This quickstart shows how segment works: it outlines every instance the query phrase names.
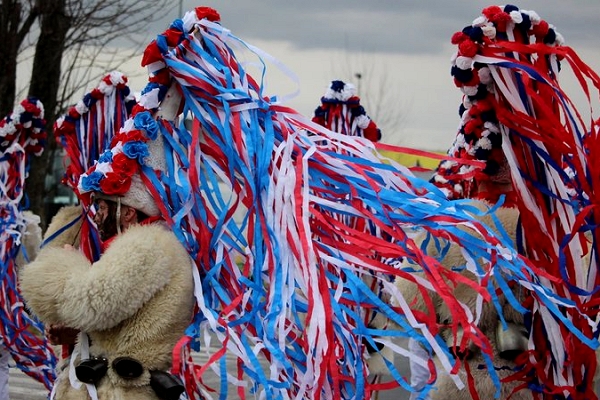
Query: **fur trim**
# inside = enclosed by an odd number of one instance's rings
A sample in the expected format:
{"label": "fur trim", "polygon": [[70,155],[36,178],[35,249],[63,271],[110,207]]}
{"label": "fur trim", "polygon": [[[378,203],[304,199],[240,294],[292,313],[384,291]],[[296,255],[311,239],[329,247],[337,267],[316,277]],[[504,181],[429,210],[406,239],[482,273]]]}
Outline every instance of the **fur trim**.
{"label": "fur trim", "polygon": [[[65,226],[82,216],[82,206],[75,205],[62,207],[53,218],[44,235],[44,240],[46,241]],[[77,223],[62,232],[50,242],[45,243],[45,247],[58,247],[62,248],[66,243],[76,248],[79,248],[80,238],[79,238],[82,222],[81,218]]]}

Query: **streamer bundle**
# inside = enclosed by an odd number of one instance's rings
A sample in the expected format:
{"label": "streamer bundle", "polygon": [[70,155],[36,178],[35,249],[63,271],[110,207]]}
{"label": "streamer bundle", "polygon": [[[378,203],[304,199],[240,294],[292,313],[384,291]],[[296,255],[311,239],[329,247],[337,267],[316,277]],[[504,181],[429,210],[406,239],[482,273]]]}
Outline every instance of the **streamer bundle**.
{"label": "streamer bundle", "polygon": [[24,187],[32,155],[40,155],[44,148],[46,135],[44,125],[43,105],[35,98],[28,98],[20,103],[9,116],[0,121],[0,207],[0,345],[5,347],[10,353],[18,368],[41,383],[50,390],[55,377],[54,372],[56,358],[44,335],[44,327],[28,314],[18,289],[18,274],[16,262],[21,252],[26,260],[28,255],[23,248],[24,235],[36,235],[33,231],[26,232],[28,226],[38,229],[39,217],[25,214],[23,210],[25,199]]}
{"label": "streamer bundle", "polygon": [[[450,154],[460,159],[485,161],[485,168],[479,168],[453,161],[443,161],[433,179],[451,198],[469,197],[477,191],[477,183],[498,175],[500,166],[507,165],[515,192],[514,206],[518,207],[522,226],[527,226],[518,247],[543,274],[544,285],[558,296],[568,301],[558,316],[548,314],[549,308],[534,301],[528,311],[531,352],[518,376],[534,392],[550,398],[554,394],[575,398],[595,398],[593,380],[597,368],[594,350],[597,346],[597,261],[598,194],[596,190],[599,172],[597,165],[598,150],[597,103],[600,80],[597,74],[579,58],[573,49],[564,45],[562,36],[536,13],[508,5],[487,7],[473,23],[454,35],[451,42],[458,47],[452,66],[454,81],[464,95],[460,108],[461,126]],[[577,105],[558,82],[559,71],[565,72],[570,68],[587,101]],[[497,201],[497,194],[491,193],[487,200]]]}
{"label": "streamer bundle", "polygon": [[[468,282],[486,303],[497,300],[496,293],[487,289],[486,277],[496,273],[498,282],[513,281],[532,293],[539,307],[547,307],[550,316],[563,317],[557,306],[570,303],[543,284],[549,275],[519,254],[508,241],[477,220],[482,210],[467,201],[449,201],[438,188],[413,176],[409,171],[380,155],[371,141],[330,131],[284,106],[264,92],[264,81],[255,79],[244,67],[262,65],[259,75],[264,78],[267,62],[277,61],[233,35],[219,24],[219,13],[203,6],[175,21],[147,47],[142,63],[150,70],[150,81],[137,105],[101,161],[80,176],[79,190],[82,194],[100,190],[117,195],[124,192],[139,169],[162,214],[196,264],[195,283],[197,311],[185,337],[175,349],[173,371],[183,377],[189,398],[198,399],[218,391],[219,398],[227,399],[231,384],[242,399],[249,393],[266,399],[301,398],[325,399],[370,398],[373,392],[402,385],[410,389],[391,362],[387,362],[393,381],[373,384],[369,379],[367,344],[376,349],[375,341],[386,344],[405,358],[411,353],[392,342],[399,337],[414,337],[442,360],[447,373],[454,369],[454,359],[442,340],[431,302],[429,314],[415,313],[390,281],[389,276],[412,280],[424,291],[439,292],[453,312],[453,321],[464,328],[466,338],[489,350],[489,344],[471,315],[452,294],[456,283],[466,281],[459,271],[446,270],[404,233],[416,227],[461,247],[468,264],[482,278],[482,282]],[[377,330],[366,325],[364,315],[374,309],[391,321],[387,330]],[[414,276],[415,269],[403,269],[384,263],[384,259],[411,259],[426,278]],[[379,233],[367,233],[344,224],[344,215],[376,226]],[[362,278],[375,279],[399,306],[392,308]],[[221,376],[220,388],[207,387],[202,379],[209,368]],[[205,352],[209,361],[203,366],[193,364],[189,350]],[[226,353],[236,358],[236,374],[228,374]],[[235,52],[258,59],[258,63],[241,63]],[[165,165],[158,169],[149,161],[164,155]],[[487,269],[480,271],[474,266],[483,264]],[[573,335],[584,336],[574,328]]]}

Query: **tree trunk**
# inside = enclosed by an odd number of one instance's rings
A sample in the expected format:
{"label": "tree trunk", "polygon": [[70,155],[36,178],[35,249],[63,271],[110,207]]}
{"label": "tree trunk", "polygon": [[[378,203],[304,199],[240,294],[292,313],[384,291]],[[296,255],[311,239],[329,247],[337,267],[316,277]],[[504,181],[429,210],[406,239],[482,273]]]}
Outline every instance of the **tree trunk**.
{"label": "tree trunk", "polygon": [[36,97],[43,103],[45,111],[45,118],[47,122],[48,144],[45,152],[39,157],[33,157],[27,183],[27,192],[30,203],[30,209],[41,217],[44,229],[46,225],[46,212],[44,199],[46,194],[45,181],[46,176],[51,170],[51,156],[56,146],[52,130],[52,126],[56,116],[57,97],[61,75],[61,66],[62,58],[65,47],[65,39],[71,26],[71,19],[66,14],[65,0],[39,0],[38,3],[41,17],[40,24],[40,36],[36,46],[29,91],[29,95]]}
{"label": "tree trunk", "polygon": [[0,42],[2,45],[2,57],[0,57],[0,97],[0,118],[3,118],[11,112],[14,106],[16,87],[16,73],[18,49],[17,36],[18,28],[20,21],[21,6],[19,2],[14,0],[2,0],[0,11]]}

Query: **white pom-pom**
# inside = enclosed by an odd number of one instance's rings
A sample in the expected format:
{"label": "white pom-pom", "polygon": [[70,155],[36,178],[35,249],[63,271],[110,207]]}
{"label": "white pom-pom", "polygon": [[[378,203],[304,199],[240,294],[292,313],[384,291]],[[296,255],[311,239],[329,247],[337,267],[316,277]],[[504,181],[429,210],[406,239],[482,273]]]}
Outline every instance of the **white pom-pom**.
{"label": "white pom-pom", "polygon": [[455,65],[459,68],[463,70],[467,70],[472,68],[473,59],[469,57],[460,56],[456,58]]}
{"label": "white pom-pom", "polygon": [[535,11],[531,10],[527,10],[525,11],[521,11],[525,13],[529,16],[531,23],[532,21],[532,25],[538,25],[541,21],[541,19],[539,15]]}
{"label": "white pom-pom", "polygon": [[79,100],[75,106],[76,111],[81,115],[86,114],[89,110],[89,108],[84,104],[82,100]]}
{"label": "white pom-pom", "polygon": [[462,100],[463,105],[467,110],[471,108],[472,106],[472,101],[466,96],[464,96]]}
{"label": "white pom-pom", "polygon": [[487,26],[483,26],[482,29],[484,36],[491,39],[495,39],[496,35],[496,29],[494,26],[490,25],[485,25]]}
{"label": "white pom-pom", "polygon": [[124,122],[123,126],[120,131],[123,132],[128,132],[134,130],[135,128],[133,119],[129,119]]}
{"label": "white pom-pom", "polygon": [[472,26],[476,27],[480,27],[484,25],[488,22],[487,18],[484,16],[479,16],[472,22]]}
{"label": "white pom-pom", "polygon": [[484,123],[484,129],[486,129],[493,133],[499,133],[500,131],[498,126],[494,123],[488,121]]}
{"label": "white pom-pom", "polygon": [[455,65],[457,57],[458,57],[458,52],[454,52],[456,53],[453,53],[450,59],[451,65]]}
{"label": "white pom-pom", "polygon": [[478,147],[483,149],[486,150],[491,150],[492,148],[492,143],[487,137],[483,137],[479,139],[477,143]]}
{"label": "white pom-pom", "polygon": [[159,92],[159,88],[155,88],[145,93],[141,96],[139,104],[142,106],[146,109],[153,109],[158,108],[159,104],[159,100],[158,98]]}
{"label": "white pom-pom", "polygon": [[565,45],[565,40],[563,36],[563,35],[558,32],[555,31],[556,36],[555,43],[557,46],[561,46]]}
{"label": "white pom-pom", "polygon": [[516,10],[510,12],[510,16],[512,20],[515,24],[519,24],[523,22],[523,17],[520,11],[516,11]]}
{"label": "white pom-pom", "polygon": [[186,12],[182,19],[185,33],[186,32],[190,32],[199,21],[199,20],[195,12],[196,11],[188,11],[190,12]]}
{"label": "white pom-pom", "polygon": [[358,116],[354,119],[360,129],[364,129],[367,128],[371,120],[370,119],[367,115],[363,114]]}
{"label": "white pom-pom", "polygon": [[112,165],[111,167],[110,163],[104,162],[100,163],[97,163],[95,167],[95,171],[98,172],[102,173],[105,177],[107,174],[108,173],[113,172]]}
{"label": "white pom-pom", "polygon": [[463,93],[467,96],[474,96],[477,94],[478,88],[477,86],[464,86],[460,88]]}
{"label": "white pom-pom", "polygon": [[111,71],[109,75],[111,83],[115,86],[116,86],[120,84],[124,84],[125,83],[124,76],[121,72],[117,71]]}
{"label": "white pom-pom", "polygon": [[493,81],[490,70],[488,67],[484,67],[478,70],[478,76],[481,83],[487,85],[492,83]]}

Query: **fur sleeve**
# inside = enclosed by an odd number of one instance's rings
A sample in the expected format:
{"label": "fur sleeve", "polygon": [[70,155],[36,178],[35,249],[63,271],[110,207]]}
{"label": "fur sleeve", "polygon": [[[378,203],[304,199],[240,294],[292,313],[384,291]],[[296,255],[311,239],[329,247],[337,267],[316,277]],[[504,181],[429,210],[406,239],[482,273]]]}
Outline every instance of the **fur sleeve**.
{"label": "fur sleeve", "polygon": [[[82,207],[77,205],[62,207],[53,218],[45,233],[44,238],[46,241],[66,226],[82,216]],[[78,221],[68,228],[63,231],[45,245],[47,246],[62,248],[66,243],[76,248],[79,248],[79,238],[82,222],[80,218]]]}
{"label": "fur sleeve", "polygon": [[22,287],[24,295],[30,306],[43,321],[54,323],[59,322],[65,325],[85,331],[92,331],[108,329],[132,316],[149,300],[169,282],[173,262],[179,262],[183,259],[189,264],[187,253],[172,233],[158,226],[134,226],[115,239],[100,260],[90,267],[85,257],[76,251],[65,249],[45,249],[40,252],[38,259],[27,267],[22,279]]}

